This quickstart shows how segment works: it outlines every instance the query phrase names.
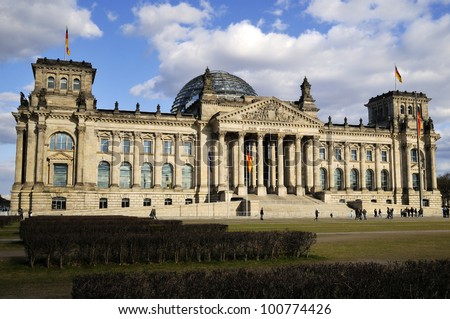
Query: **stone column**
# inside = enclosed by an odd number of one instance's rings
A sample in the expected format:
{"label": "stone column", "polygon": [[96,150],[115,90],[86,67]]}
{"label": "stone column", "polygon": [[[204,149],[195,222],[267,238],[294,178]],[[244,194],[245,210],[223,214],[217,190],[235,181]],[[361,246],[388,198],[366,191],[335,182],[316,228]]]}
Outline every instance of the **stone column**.
{"label": "stone column", "polygon": [[319,154],[319,146],[320,148],[319,136],[314,136],[313,141],[313,190],[314,192],[321,191],[322,189],[320,185],[320,175]]}
{"label": "stone column", "polygon": [[112,150],[111,171],[111,187],[114,188],[118,188],[119,184],[120,164],[121,164],[120,143],[120,133],[117,131],[113,131],[112,134]]}
{"label": "stone column", "polygon": [[153,170],[155,184],[153,189],[161,189],[162,177],[162,154],[163,150],[162,145],[162,134],[158,132],[158,133],[155,134],[155,141],[154,162],[154,172]]}
{"label": "stone column", "polygon": [[16,128],[17,137],[16,144],[16,149],[15,170],[15,176],[13,189],[14,188],[20,187],[22,183],[22,179],[23,171],[22,173],[23,165],[23,155],[24,139],[24,135],[25,127],[21,125],[19,127],[19,124]]}
{"label": "stone column", "polygon": [[77,131],[78,135],[77,140],[77,148],[76,169],[76,185],[81,187],[84,183],[83,176],[84,165],[85,151],[85,136],[86,128],[83,124],[83,126],[77,126]]}
{"label": "stone column", "polygon": [[177,190],[182,190],[182,170],[184,163],[182,160],[183,152],[183,146],[182,135],[178,133],[178,134],[175,135],[175,155],[174,166],[175,164],[174,171],[175,174],[174,179],[174,189]]}
{"label": "stone column", "polygon": [[334,160],[334,153],[333,142],[329,141],[328,144],[328,169],[328,177],[329,189],[334,192],[335,188],[334,170],[333,166]]}
{"label": "stone column", "polygon": [[437,149],[436,145],[430,145],[430,160],[431,180],[431,187],[433,191],[437,190],[437,186],[436,167],[436,149]]}
{"label": "stone column", "polygon": [[142,161],[140,159],[142,146],[141,133],[139,132],[134,132],[133,151],[133,189],[140,189],[141,185],[141,163]]}
{"label": "stone column", "polygon": [[243,195],[247,195],[247,187],[245,184],[245,175],[246,168],[243,162],[245,154],[244,151],[244,138],[245,134],[241,132],[239,133],[238,146],[238,164],[237,162],[238,170],[238,195],[243,196]]}
{"label": "stone column", "polygon": [[366,172],[365,161],[366,157],[365,156],[365,146],[362,142],[360,145],[360,156],[359,154],[360,160],[360,181],[361,190],[364,192],[368,191],[367,190],[366,185],[365,170]]}
{"label": "stone column", "polygon": [[226,146],[225,142],[225,138],[226,132],[219,132],[218,154],[218,184],[219,182],[218,188],[219,192],[222,191],[227,191],[228,189],[226,185],[226,171],[225,166],[227,154],[225,151]]}
{"label": "stone column", "polygon": [[350,169],[349,165],[350,161],[350,150],[349,143],[347,142],[345,142],[344,147],[344,177],[345,189],[347,192],[351,190],[350,181]]}
{"label": "stone column", "polygon": [[375,148],[375,166],[376,174],[375,172],[376,180],[376,184],[377,190],[382,190],[381,183],[381,159],[380,144],[377,144]]}
{"label": "stone column", "polygon": [[264,148],[263,144],[264,134],[260,133],[259,133],[257,139],[258,137],[257,154],[257,192],[258,196],[265,196],[267,195],[267,191],[265,186],[264,185]]}
{"label": "stone column", "polygon": [[239,150],[239,145],[238,140],[234,140],[236,141],[233,141],[232,152],[232,160],[233,164],[232,169],[233,185],[234,191],[237,191],[238,186],[239,182],[238,178],[239,176],[239,153],[238,148]]}
{"label": "stone column", "polygon": [[278,134],[278,161],[277,159],[278,165],[278,176],[277,191],[277,195],[280,196],[285,196],[287,193],[286,186],[285,188],[284,181],[284,151],[283,143],[284,135],[282,134]]}
{"label": "stone column", "polygon": [[408,143],[405,148],[406,155],[405,153],[406,159],[406,174],[407,186],[410,191],[413,187],[412,183],[411,166],[411,154],[412,144],[410,143]]}
{"label": "stone column", "polygon": [[295,138],[295,172],[296,180],[295,184],[296,190],[296,195],[299,196],[303,196],[304,194],[304,189],[302,183],[302,167],[303,163],[302,158],[302,143],[301,145],[302,136],[300,135],[296,135]]}
{"label": "stone column", "polygon": [[276,160],[275,145],[275,141],[269,141],[270,153],[270,187],[271,191],[275,191],[276,177],[276,164],[277,166]]}
{"label": "stone column", "polygon": [[36,160],[35,162],[36,150],[36,134],[35,136],[36,123],[30,119],[28,120],[27,137],[26,166],[26,186],[33,186],[35,180]]}

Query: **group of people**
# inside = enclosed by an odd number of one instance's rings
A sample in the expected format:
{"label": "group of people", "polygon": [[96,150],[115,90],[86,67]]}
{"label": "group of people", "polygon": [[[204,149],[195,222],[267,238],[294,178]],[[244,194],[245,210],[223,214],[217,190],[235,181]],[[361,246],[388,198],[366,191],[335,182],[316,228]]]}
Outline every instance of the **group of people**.
{"label": "group of people", "polygon": [[401,217],[423,217],[423,208],[419,208],[419,209],[411,207],[403,209],[401,209],[400,213]]}
{"label": "group of people", "polygon": [[449,218],[449,212],[450,210],[448,206],[443,206],[442,208],[443,218]]}

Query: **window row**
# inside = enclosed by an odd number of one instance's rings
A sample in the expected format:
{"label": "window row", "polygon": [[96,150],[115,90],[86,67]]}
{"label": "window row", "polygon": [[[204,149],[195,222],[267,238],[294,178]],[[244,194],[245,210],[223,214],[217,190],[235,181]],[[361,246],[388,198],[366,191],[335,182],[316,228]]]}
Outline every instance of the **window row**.
{"label": "window row", "polygon": [[[342,190],[345,188],[344,179],[344,173],[342,169],[338,168],[334,170],[334,185],[337,190]],[[356,169],[351,169],[349,179],[351,189],[356,190],[360,189],[361,187],[359,171]],[[369,169],[365,171],[365,188],[370,191],[375,190],[375,175],[373,170]],[[386,170],[381,170],[381,183],[380,187],[384,190],[388,190],[389,186],[389,172]],[[322,189],[328,189],[327,171],[325,168],[320,168],[320,185]]]}
{"label": "window row", "polygon": [[[67,90],[69,87],[68,79],[65,77],[63,77],[59,79],[59,88],[62,90]],[[50,89],[54,89],[58,86],[55,80],[55,77],[51,76],[50,75],[47,79],[47,88]],[[80,79],[76,78],[72,80],[72,90],[80,91],[81,85]]]}
{"label": "window row", "polygon": [[[98,188],[109,188],[111,184],[111,168],[109,163],[105,161],[101,161],[98,166],[98,175],[97,184]],[[131,164],[127,162],[122,162],[120,166],[119,177],[119,188],[132,188],[132,177],[133,177]],[[148,189],[154,187],[154,173],[153,166],[149,163],[144,163],[141,167],[141,188]],[[168,163],[162,164],[161,173],[161,187],[164,189],[168,189],[173,188],[174,184],[173,183],[173,166]],[[181,185],[183,189],[193,189],[193,167],[188,164],[184,164],[181,170],[182,176],[182,183]]]}
{"label": "window row", "polygon": [[[153,144],[153,140],[143,140],[141,149],[144,154],[153,154],[154,152]],[[169,141],[165,140],[163,143],[163,155],[174,155],[174,145],[173,141]],[[111,152],[110,144],[110,140],[107,138],[101,138],[100,143],[100,152],[105,153]],[[130,139],[124,139],[121,143],[121,149],[122,153],[127,154],[131,154],[131,146],[132,144]],[[191,141],[183,141],[183,154],[187,156],[193,155],[193,145]]]}
{"label": "window row", "polygon": [[[358,154],[359,150],[355,149],[350,149],[350,160],[354,161],[358,161],[360,156],[358,156]],[[339,161],[343,160],[343,156],[342,154],[343,152],[341,148],[336,148],[335,151],[335,159]],[[371,150],[366,150],[366,161],[374,161],[374,151],[370,149]],[[384,162],[388,162],[388,151],[386,150],[381,150],[381,161]],[[319,151],[319,158],[322,160],[326,160],[326,149],[324,148],[320,148]]]}
{"label": "window row", "polygon": [[[55,197],[53,198],[52,199],[52,210],[66,210],[66,206],[67,200],[65,197]],[[100,198],[99,201],[99,209],[107,209],[108,207],[108,198]],[[121,207],[124,208],[130,207],[130,199],[128,198],[122,198],[121,201]],[[144,198],[142,204],[142,206],[147,207],[152,205],[152,201],[151,198]],[[172,205],[172,199],[170,198],[165,198],[164,201],[164,205]],[[193,199],[191,198],[186,198],[185,201],[185,205],[188,205],[193,203]]]}

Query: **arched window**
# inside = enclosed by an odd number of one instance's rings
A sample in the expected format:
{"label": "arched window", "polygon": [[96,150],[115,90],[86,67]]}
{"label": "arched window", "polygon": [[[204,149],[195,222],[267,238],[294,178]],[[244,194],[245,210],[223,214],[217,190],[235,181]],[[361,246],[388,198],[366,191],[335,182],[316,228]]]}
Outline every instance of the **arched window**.
{"label": "arched window", "polygon": [[338,168],[338,169],[335,170],[334,175],[335,182],[335,186],[337,190],[342,190],[343,188],[343,174],[342,170]]}
{"label": "arched window", "polygon": [[408,108],[408,115],[412,115],[413,114],[413,110],[411,105],[409,105]]}
{"label": "arched window", "polygon": [[366,188],[367,190],[371,191],[373,190],[374,172],[372,170],[368,169],[369,170],[366,170],[365,178]]}
{"label": "arched window", "polygon": [[78,79],[74,79],[73,82],[73,90],[80,90],[81,85],[80,84],[80,80]]}
{"label": "arched window", "polygon": [[389,172],[386,170],[382,170],[381,173],[381,187],[384,191],[388,190],[389,186]]}
{"label": "arched window", "polygon": [[67,78],[61,78],[60,83],[60,89],[65,90],[67,90]]}
{"label": "arched window", "polygon": [[122,188],[131,188],[131,184],[132,180],[131,179],[132,173],[131,164],[127,162],[122,162],[120,168],[120,176],[119,187]]}
{"label": "arched window", "polygon": [[417,149],[413,148],[415,149],[411,149],[410,154],[411,162],[416,163],[418,162],[418,154]]}
{"label": "arched window", "polygon": [[52,89],[56,88],[55,87],[55,80],[53,76],[49,76],[51,77],[48,77],[47,82],[47,88]]}
{"label": "arched window", "polygon": [[109,188],[110,184],[110,165],[109,163],[105,161],[101,161],[98,166],[98,179],[97,184],[98,188]]}
{"label": "arched window", "polygon": [[144,163],[141,168],[141,188],[145,188],[147,189],[152,187],[153,183],[152,184],[153,176],[153,172],[152,165],[149,163]]}
{"label": "arched window", "polygon": [[182,188],[185,189],[191,189],[193,186],[193,168],[191,165],[185,164],[182,168]]}
{"label": "arched window", "polygon": [[402,104],[400,107],[400,112],[401,114],[405,114],[405,105]]}
{"label": "arched window", "polygon": [[60,132],[53,134],[50,139],[50,149],[53,150],[72,150],[73,146],[73,141],[71,137],[71,136],[66,133]]}
{"label": "arched window", "polygon": [[320,168],[320,186],[322,190],[326,189],[326,182],[327,182],[326,178],[327,174],[326,169],[322,168]]}
{"label": "arched window", "polygon": [[350,186],[353,190],[357,190],[359,186],[359,175],[358,170],[354,169],[353,168],[350,172]]}
{"label": "arched window", "polygon": [[161,186],[163,189],[168,188],[172,188],[173,182],[173,169],[171,164],[170,164],[167,163],[162,166],[162,181]]}

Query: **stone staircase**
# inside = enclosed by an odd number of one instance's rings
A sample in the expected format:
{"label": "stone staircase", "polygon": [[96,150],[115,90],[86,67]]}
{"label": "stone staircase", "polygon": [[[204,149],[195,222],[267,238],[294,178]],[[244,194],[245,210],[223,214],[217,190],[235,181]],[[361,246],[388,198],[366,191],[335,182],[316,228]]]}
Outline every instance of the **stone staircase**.
{"label": "stone staircase", "polygon": [[320,200],[307,195],[303,196],[289,195],[282,197],[275,195],[260,196],[252,195],[248,195],[248,200],[253,201],[259,201],[259,207],[264,209],[264,218],[314,218],[316,209],[319,209],[319,218],[330,218],[330,214],[333,214],[333,217],[345,218],[349,218],[351,209],[344,203],[325,203]]}

